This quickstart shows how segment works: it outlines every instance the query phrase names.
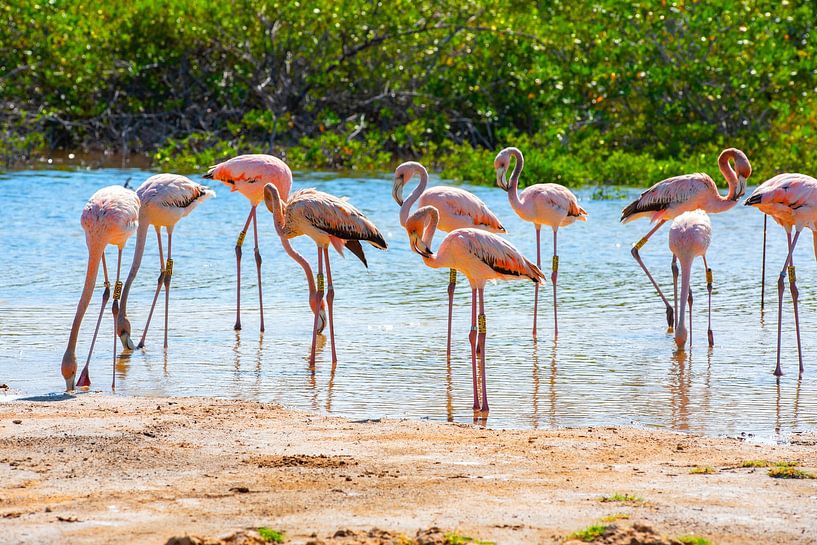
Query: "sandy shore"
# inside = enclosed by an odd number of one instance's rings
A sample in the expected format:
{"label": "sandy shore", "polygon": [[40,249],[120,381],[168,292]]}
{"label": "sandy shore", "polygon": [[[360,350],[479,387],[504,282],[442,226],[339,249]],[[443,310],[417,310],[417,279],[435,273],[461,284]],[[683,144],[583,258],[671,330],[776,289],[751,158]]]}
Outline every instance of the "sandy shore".
{"label": "sandy shore", "polygon": [[[358,422],[288,410],[272,404],[204,398],[128,398],[91,394],[48,402],[16,401],[0,404],[0,543],[163,544],[169,537],[190,534],[211,537],[236,529],[264,526],[282,530],[292,544],[332,535],[340,528],[369,530],[374,527],[411,536],[432,526],[499,543],[562,543],[567,535],[613,514],[628,514],[627,523],[645,523],[667,536],[700,535],[719,545],[735,543],[817,543],[817,480],[772,479],[765,468],[739,468],[744,460],[795,460],[806,470],[817,468],[817,436],[800,436],[789,446],[760,445],[731,439],[712,439],[630,428],[590,428],[536,431],[510,431],[402,420]],[[598,498],[616,493],[638,495],[642,502],[602,502]],[[714,474],[690,474],[692,467],[713,467]]]}

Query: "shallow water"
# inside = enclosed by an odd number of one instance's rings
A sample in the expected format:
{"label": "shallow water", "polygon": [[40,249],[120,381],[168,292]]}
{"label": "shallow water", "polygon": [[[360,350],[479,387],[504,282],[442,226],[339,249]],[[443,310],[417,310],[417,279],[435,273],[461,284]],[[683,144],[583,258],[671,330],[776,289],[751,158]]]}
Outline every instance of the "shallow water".
{"label": "shallow water", "polygon": [[[702,264],[695,262],[693,348],[680,356],[666,331],[663,306],[630,255],[630,245],[649,229],[645,221],[619,225],[618,216],[627,200],[593,200],[591,191],[577,192],[591,219],[560,230],[559,340],[552,342],[551,287],[544,288],[540,305],[540,340],[534,344],[530,334],[533,288],[529,282],[502,282],[486,287],[488,380],[491,409],[488,425],[496,427],[531,427],[633,424],[716,435],[753,434],[760,439],[785,440],[791,432],[817,428],[817,269],[808,232],[796,252],[806,373],[798,380],[791,302],[784,302],[784,375],[778,383],[773,376],[776,324],[776,274],[785,256],[785,237],[780,227],[769,225],[767,310],[764,318],[759,311],[762,214],[742,206],[712,217],[714,237],[708,258],[715,277],[712,315],[715,349],[706,347],[706,292]],[[268,212],[259,210],[267,333],[259,336],[257,296],[251,237],[246,240],[242,273],[242,333],[234,333],[235,275],[234,242],[249,209],[246,199],[217,185],[218,197],[203,204],[177,226],[174,235],[169,351],[163,351],[158,309],[145,349],[116,359],[117,395],[211,395],[279,402],[287,406],[359,418],[402,417],[473,422],[468,334],[471,292],[461,276],[455,303],[454,352],[450,368],[445,363],[446,293],[448,270],[429,270],[409,248],[390,194],[391,178],[359,179],[297,173],[295,187],[312,186],[347,197],[380,227],[391,247],[386,253],[367,246],[368,270],[353,256],[332,257],[336,293],[335,308],[339,363],[333,371],[328,346],[322,342],[314,374],[307,363],[312,322],[303,272],[281,249]],[[151,174],[143,170],[13,172],[0,175],[0,272],[0,382],[27,394],[58,392],[64,385],[58,369],[85,274],[86,250],[79,217],[85,201],[98,187],[130,180],[135,187]],[[131,294],[129,313],[135,336],[141,333],[159,269],[155,237],[150,236],[142,267]],[[504,192],[495,187],[468,187],[488,203],[510,231],[508,238],[530,258],[535,258],[534,229],[512,213]],[[107,311],[90,369],[94,388],[110,392],[112,323]],[[665,226],[641,252],[662,285],[671,293],[670,257]],[[98,291],[84,320],[76,357],[84,363],[100,300]],[[548,271],[552,249],[550,233],[543,230],[543,263]],[[314,244],[298,239],[294,246],[315,263]],[[134,246],[133,239],[126,248],[122,277],[126,277]],[[115,250],[110,247],[107,262],[115,264]]]}

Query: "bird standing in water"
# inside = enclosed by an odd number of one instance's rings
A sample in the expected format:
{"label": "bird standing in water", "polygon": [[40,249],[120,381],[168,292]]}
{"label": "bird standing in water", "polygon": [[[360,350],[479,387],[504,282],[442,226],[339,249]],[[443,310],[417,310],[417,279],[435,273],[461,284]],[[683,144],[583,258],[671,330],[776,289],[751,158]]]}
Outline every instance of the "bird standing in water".
{"label": "bird standing in water", "polygon": [[[419,207],[432,206],[437,209],[439,217],[438,229],[448,232],[461,228],[472,227],[494,233],[506,233],[505,229],[495,214],[488,208],[486,204],[472,193],[456,187],[442,186],[427,188],[428,180],[428,173],[424,166],[416,162],[406,162],[398,166],[395,172],[392,193],[394,200],[401,206],[400,215],[401,226],[405,227],[415,201]],[[450,361],[453,299],[456,285],[456,269],[452,268],[449,275],[448,300],[447,361]],[[419,184],[404,202],[402,194],[404,186],[415,175],[419,175]]]}
{"label": "bird standing in water", "polygon": [[241,330],[240,311],[240,287],[242,247],[249,225],[252,220],[255,246],[254,251],[256,265],[259,294],[260,322],[260,331],[264,332],[263,298],[262,294],[261,265],[262,261],[259,249],[256,211],[258,204],[264,199],[264,187],[268,182],[274,185],[283,201],[288,200],[292,182],[292,174],[290,168],[281,160],[270,155],[257,154],[253,155],[241,155],[211,167],[203,177],[220,181],[230,188],[231,192],[238,191],[250,201],[251,209],[244,226],[238,237],[235,245],[237,293],[235,330]]}
{"label": "bird standing in water", "polygon": [[[578,220],[586,221],[587,212],[579,205],[576,196],[569,190],[561,185],[552,183],[536,184],[528,187],[519,195],[518,190],[519,180],[524,164],[524,159],[520,149],[509,147],[502,150],[496,157],[494,163],[498,186],[507,191],[510,205],[523,220],[534,223],[536,234],[537,258],[536,264],[541,270],[541,253],[540,230],[542,225],[551,226],[553,234],[553,251],[551,280],[553,289],[554,337],[558,336],[557,285],[559,256],[557,250],[557,236],[559,227],[570,225]],[[538,282],[535,287],[535,298],[532,334],[535,339],[537,335],[537,324],[539,289]],[[516,163],[509,182],[506,177],[511,157],[515,158]]]}
{"label": "bird standing in water", "polygon": [[110,286],[105,258],[105,250],[108,243],[118,247],[117,269],[114,289],[112,310],[114,321],[114,373],[111,387],[115,388],[116,328],[122,284],[119,279],[121,267],[122,251],[128,239],[137,229],[140,201],[135,191],[114,185],[103,188],[94,193],[84,207],[81,217],[81,224],[85,232],[88,251],[88,260],[85,282],[73,322],[67,347],[62,359],[61,370],[68,391],[74,390],[77,366],[76,349],[79,331],[83,318],[91,299],[98,274],[100,261],[102,262],[105,280],[102,304],[87,359],[76,385],[80,387],[90,387],[89,364],[103,314],[110,296]]}
{"label": "bird standing in water", "polygon": [[[151,225],[156,229],[160,263],[160,273],[152,303],[141,339],[136,348],[144,347],[146,336],[161,287],[165,287],[164,348],[168,347],[168,315],[170,286],[174,262],[171,256],[173,230],[178,221],[189,214],[201,203],[216,195],[214,191],[183,176],[172,174],[157,174],[148,179],[135,191],[141,202],[135,252],[131,268],[124,286],[117,329],[123,348],[134,350],[134,345],[131,339],[131,326],[127,316],[126,307],[131,286],[139,270],[145,247],[148,229]],[[167,235],[167,260],[164,259],[161,235],[161,227],[165,227]]]}

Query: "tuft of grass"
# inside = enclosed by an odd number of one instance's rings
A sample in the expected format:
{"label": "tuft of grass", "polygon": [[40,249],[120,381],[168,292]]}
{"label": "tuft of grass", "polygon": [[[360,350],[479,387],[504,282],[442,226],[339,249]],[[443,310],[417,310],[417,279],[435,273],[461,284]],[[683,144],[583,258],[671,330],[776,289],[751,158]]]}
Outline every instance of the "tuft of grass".
{"label": "tuft of grass", "polygon": [[610,503],[614,502],[623,503],[642,503],[645,501],[641,497],[630,494],[624,494],[616,493],[609,496],[603,496],[598,498],[598,501],[605,503]]}
{"label": "tuft of grass", "polygon": [[280,544],[284,542],[284,533],[279,531],[264,527],[262,527],[257,529],[258,534],[260,535],[263,540],[267,542]]}
{"label": "tuft of grass", "polygon": [[601,518],[600,521],[608,523],[614,522],[618,520],[626,520],[630,518],[630,515],[625,513],[614,513],[616,514],[609,515]]}
{"label": "tuft of grass", "polygon": [[573,533],[568,536],[568,540],[572,539],[587,542],[592,542],[603,536],[608,527],[604,525],[592,525]]}
{"label": "tuft of grass", "polygon": [[718,472],[712,467],[708,466],[698,466],[690,469],[689,474],[713,474]]}
{"label": "tuft of grass", "polygon": [[798,462],[794,461],[779,461],[772,464],[776,467],[778,467],[783,468],[788,467],[792,468],[798,466]]}
{"label": "tuft of grass", "polygon": [[763,468],[771,466],[771,462],[764,460],[744,460],[738,465],[742,468]]}
{"label": "tuft of grass", "polygon": [[773,478],[800,479],[817,479],[817,475],[801,470],[791,466],[776,466],[768,470],[768,475]]}
{"label": "tuft of grass", "polygon": [[445,533],[444,540],[445,545],[496,545],[494,542],[477,540],[471,537],[458,534],[454,532]]}
{"label": "tuft of grass", "polygon": [[676,538],[677,540],[685,545],[712,545],[712,543],[707,539],[699,536],[689,535],[687,536],[683,536]]}

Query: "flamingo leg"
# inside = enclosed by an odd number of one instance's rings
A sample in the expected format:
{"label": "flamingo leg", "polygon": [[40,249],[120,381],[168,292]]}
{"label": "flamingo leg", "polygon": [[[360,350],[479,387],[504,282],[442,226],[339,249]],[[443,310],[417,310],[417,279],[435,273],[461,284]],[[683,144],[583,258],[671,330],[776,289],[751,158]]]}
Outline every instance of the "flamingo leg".
{"label": "flamingo leg", "polygon": [[260,253],[258,240],[257,219],[257,207],[253,206],[251,214],[252,214],[254,238],[254,254],[257,271],[257,276],[259,295],[260,321],[260,331],[265,332],[264,316],[264,312],[262,290],[261,269],[262,259]]}
{"label": "flamingo leg", "polygon": [[480,288],[478,291],[479,306],[478,327],[478,341],[477,348],[480,360],[480,369],[482,392],[482,402],[481,411],[485,413],[489,411],[487,396],[487,384],[485,362],[485,344],[487,331],[487,327],[484,306],[484,288]]}
{"label": "flamingo leg", "polygon": [[451,358],[451,342],[452,328],[453,306],[453,301],[457,279],[457,273],[455,269],[450,269],[449,274],[448,299],[448,313],[447,336],[447,362],[450,362]]}
{"label": "flamingo leg", "polygon": [[673,277],[673,292],[674,298],[673,302],[674,310],[674,327],[678,328],[678,317],[677,313],[678,305],[678,284],[679,270],[677,262],[677,256],[673,255],[671,266]]}
{"label": "flamingo leg", "polygon": [[157,280],[157,284],[152,303],[143,333],[137,347],[139,349],[144,348],[146,337],[153,314],[159,294],[164,282],[165,272],[165,263],[163,255],[163,251],[161,237],[161,226],[155,226],[157,238],[160,261],[160,274]]}
{"label": "flamingo leg", "polygon": [[707,334],[709,347],[714,347],[714,339],[713,332],[711,328],[711,307],[713,284],[713,276],[712,269],[708,267],[705,255],[703,256],[703,260],[706,273],[706,278],[708,298],[708,329]]}
{"label": "flamingo leg", "polygon": [[[693,300],[692,289],[690,285],[688,295],[689,317],[689,345],[691,349],[693,342],[692,315],[692,310]],[[683,319],[682,315],[679,319]]]}
{"label": "flamingo leg", "polygon": [[[800,231],[796,232],[793,241],[790,230],[787,230],[787,234],[788,252],[786,260],[778,278],[778,316],[777,339],[777,348],[776,367],[773,375],[778,377],[782,375],[782,371],[780,363],[781,355],[782,319],[782,308],[784,288],[784,281],[787,271],[792,258],[793,250],[800,233]],[[794,269],[790,272],[794,277]],[[795,301],[795,309],[797,305]]]}
{"label": "flamingo leg", "polygon": [[237,239],[235,247],[236,263],[236,271],[237,287],[236,292],[237,296],[236,313],[236,321],[234,327],[235,330],[241,330],[240,313],[240,287],[242,250],[241,249],[251,220],[256,207],[252,207],[249,213],[244,226]]}
{"label": "flamingo leg", "polygon": [[325,259],[327,283],[327,289],[326,296],[328,311],[328,315],[332,360],[333,366],[337,361],[334,331],[333,310],[334,292],[333,283],[330,265],[329,252],[328,247],[323,249]]}
{"label": "flamingo leg", "polygon": [[795,234],[794,238],[791,242],[790,254],[789,258],[788,275],[794,310],[795,326],[797,344],[799,367],[799,373],[801,376],[804,370],[802,355],[801,337],[800,333],[799,314],[798,304],[799,298],[799,291],[796,285],[796,277],[795,266],[793,262],[793,258],[794,248],[799,237],[800,231],[798,230]]}
{"label": "flamingo leg", "polygon": [[168,348],[168,325],[169,303],[169,295],[174,261],[171,256],[172,246],[172,228],[168,229],[167,230],[167,259],[165,263],[164,274],[165,300],[164,329],[164,349]]}
{"label": "flamingo leg", "polygon": [[[559,257],[557,251],[557,236],[558,228],[554,228],[553,233],[553,247],[552,270],[551,279],[553,286],[553,301],[554,323],[554,338],[558,336],[558,325],[557,302],[557,283],[558,273]],[[538,288],[538,282],[537,285],[537,290]]]}
{"label": "flamingo leg", "polygon": [[655,280],[643,262],[639,254],[639,250],[646,244],[651,236],[661,227],[666,223],[666,220],[661,220],[641,239],[633,245],[631,253],[636,261],[643,270],[663,301],[666,307],[668,327],[672,328],[674,320],[674,310],[666,298]]}
{"label": "flamingo leg", "polygon": [[[533,322],[532,335],[535,340],[537,336],[538,308],[539,290],[540,286],[538,282],[535,285],[534,312],[533,317]],[[535,223],[537,253],[537,262],[536,260],[537,268],[541,268],[541,253],[540,230],[540,225]]]}
{"label": "flamingo leg", "polygon": [[[766,261],[766,249],[767,229],[767,225],[768,215],[764,214],[763,231],[762,261],[761,282],[761,299],[760,306],[761,312],[763,311],[765,302],[765,283]],[[816,250],[817,252],[817,245]]]}
{"label": "flamingo leg", "polygon": [[315,295],[316,300],[313,327],[312,336],[311,352],[309,361],[310,367],[314,367],[315,363],[317,340],[317,333],[320,309],[324,294],[324,283],[322,249],[318,246],[318,262],[317,283],[317,289]]}
{"label": "flamingo leg", "polygon": [[85,365],[81,372],[76,384],[77,387],[86,387],[90,386],[89,371],[89,364],[96,341],[102,318],[110,296],[110,285],[108,277],[106,261],[104,251],[102,257],[103,270],[105,280],[104,285],[104,289],[102,297],[102,303],[98,317],[94,333]]}
{"label": "flamingo leg", "polygon": [[469,340],[471,348],[472,377],[473,383],[473,410],[477,411],[480,409],[478,391],[477,366],[476,362],[477,340],[477,290],[472,287],[472,302],[471,325],[471,329],[469,335]]}
{"label": "flamingo leg", "polygon": [[118,250],[116,277],[114,288],[112,307],[112,312],[114,324],[113,360],[112,361],[112,390],[115,390],[115,378],[118,335],[117,334],[117,327],[119,311],[119,302],[121,295],[123,285],[120,279],[121,267],[122,250],[121,246]]}

